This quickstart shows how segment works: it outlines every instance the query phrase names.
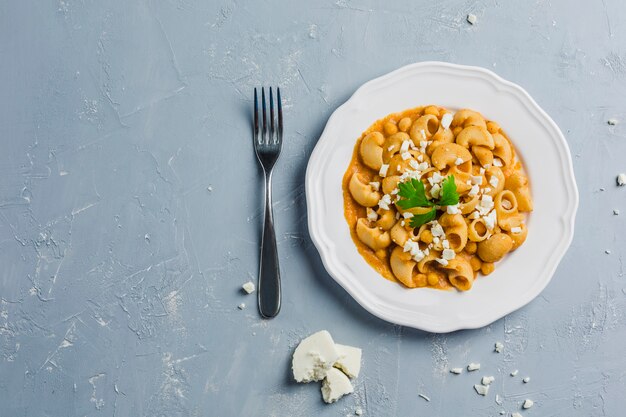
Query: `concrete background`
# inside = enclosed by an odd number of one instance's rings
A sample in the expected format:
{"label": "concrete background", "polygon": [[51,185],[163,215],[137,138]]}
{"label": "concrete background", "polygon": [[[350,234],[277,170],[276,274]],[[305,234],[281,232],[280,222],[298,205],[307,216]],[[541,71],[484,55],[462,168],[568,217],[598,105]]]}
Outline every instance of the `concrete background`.
{"label": "concrete background", "polygon": [[[488,1],[380,2],[347,0],[306,2],[64,0],[59,2],[1,1],[0,10],[0,416],[345,416],[360,406],[369,416],[492,416],[517,410],[526,397],[537,402],[524,416],[622,416],[626,386],[626,285],[622,259],[626,242],[626,189],[615,186],[615,174],[626,170],[626,7],[620,0]],[[362,83],[405,64],[424,60],[438,60],[483,66],[523,86],[560,125],[572,149],[581,198],[575,241],[547,289],[530,305],[485,328],[445,335],[429,334],[384,323],[365,312],[326,274],[308,235],[303,180],[308,157],[329,115]],[[260,173],[250,142],[251,88],[262,85],[281,85],[285,101],[286,136],[282,156],[275,173],[275,211],[283,276],[284,304],[279,318],[266,322],[257,315],[255,299],[240,292],[240,284],[256,277],[262,199]],[[339,342],[364,348],[363,370],[354,394],[329,407],[322,403],[318,384],[300,385],[290,382],[290,355],[299,338],[327,328]],[[475,394],[472,387],[484,374],[497,377],[486,399]],[[481,371],[454,377],[447,368],[480,361]],[[503,354],[492,353],[495,340],[506,343]],[[479,17],[474,27],[464,20],[470,11]],[[607,126],[611,116],[625,123]],[[521,371],[515,379],[507,375],[513,368]],[[495,393],[503,397],[503,406],[495,404]]]}

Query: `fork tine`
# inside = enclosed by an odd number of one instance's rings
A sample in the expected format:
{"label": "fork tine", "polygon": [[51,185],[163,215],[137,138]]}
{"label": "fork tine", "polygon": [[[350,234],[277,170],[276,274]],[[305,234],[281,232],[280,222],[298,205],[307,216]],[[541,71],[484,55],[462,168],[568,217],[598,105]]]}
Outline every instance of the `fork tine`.
{"label": "fork tine", "polygon": [[261,143],[263,144],[267,144],[267,127],[266,106],[266,101],[265,96],[264,87],[262,87],[262,115],[263,119],[262,132],[262,139]]}
{"label": "fork tine", "polygon": [[280,87],[277,87],[277,97],[278,119],[278,135],[277,139],[279,144],[282,141],[283,127],[282,102],[281,101]]}
{"label": "fork tine", "polygon": [[257,90],[258,89],[254,88],[254,129],[253,136],[255,144],[258,143],[259,135],[258,111],[258,105]]}
{"label": "fork tine", "polygon": [[269,94],[270,116],[270,127],[268,143],[275,144],[277,143],[275,136],[274,110],[273,95],[272,87],[270,87],[269,90]]}

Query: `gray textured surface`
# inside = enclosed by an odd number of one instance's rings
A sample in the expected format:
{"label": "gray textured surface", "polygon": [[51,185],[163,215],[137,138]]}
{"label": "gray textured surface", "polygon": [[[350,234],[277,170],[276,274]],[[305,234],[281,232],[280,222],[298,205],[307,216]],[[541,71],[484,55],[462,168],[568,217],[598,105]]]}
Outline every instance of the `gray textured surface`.
{"label": "gray textured surface", "polygon": [[[0,1],[0,416],[342,416],[361,406],[367,415],[495,416],[500,409],[515,411],[526,397],[537,403],[525,416],[622,416],[626,381],[626,284],[622,263],[626,241],[626,189],[615,187],[615,174],[626,169],[626,123],[607,127],[610,116],[626,121],[626,7],[618,0],[530,2],[479,1],[391,2],[264,2],[175,0],[156,2],[66,0],[58,2]],[[481,330],[434,335],[386,324],[365,312],[326,274],[307,234],[303,180],[307,159],[330,113],[363,82],[408,63],[423,60],[440,60],[484,66],[525,87],[562,128],[572,149],[581,198],[575,241],[546,291],[527,307]],[[256,274],[261,209],[260,178],[249,137],[251,88],[262,83],[283,86],[287,121],[286,140],[275,177],[275,207],[284,281],[283,313],[272,322],[258,319],[254,297],[241,294],[240,285]],[[301,337],[325,327],[341,342],[364,348],[364,367],[353,394],[334,405],[324,406],[317,385],[295,385],[289,378],[290,352]],[[487,399],[476,395],[471,387],[483,375],[497,376]],[[484,367],[475,374],[449,375],[448,366],[463,366],[474,360]],[[491,353],[496,339],[505,342],[505,353]],[[479,16],[473,27],[464,20],[469,11]],[[495,393],[504,397],[502,408],[493,401]],[[517,378],[507,376],[513,368],[521,370]],[[235,307],[243,301],[249,306],[242,312]]]}

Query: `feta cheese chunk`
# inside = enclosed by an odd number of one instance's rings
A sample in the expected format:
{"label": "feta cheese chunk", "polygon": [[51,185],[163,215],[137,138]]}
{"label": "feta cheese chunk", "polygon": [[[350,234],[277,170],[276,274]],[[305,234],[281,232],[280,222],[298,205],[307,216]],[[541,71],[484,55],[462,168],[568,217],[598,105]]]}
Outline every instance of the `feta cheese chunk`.
{"label": "feta cheese chunk", "polygon": [[493,166],[497,167],[501,167],[503,166],[503,162],[498,158],[494,158],[493,162]]}
{"label": "feta cheese chunk", "polygon": [[408,151],[410,146],[412,142],[408,140],[404,140],[401,146],[400,151],[401,152],[406,152]]}
{"label": "feta cheese chunk", "polygon": [[441,190],[441,188],[439,184],[434,184],[431,188],[430,193],[433,198],[438,198]]}
{"label": "feta cheese chunk", "polygon": [[376,211],[369,207],[366,210],[368,220],[374,222],[378,220],[378,215]]}
{"label": "feta cheese chunk", "polygon": [[487,395],[489,390],[489,386],[481,385],[477,384],[473,386],[475,387],[474,388],[479,395],[485,396]]}
{"label": "feta cheese chunk", "polygon": [[618,186],[622,186],[626,185],[626,173],[621,173],[617,175],[616,181]]}
{"label": "feta cheese chunk", "polygon": [[477,185],[481,185],[483,181],[482,182],[483,178],[482,176],[471,176],[470,179],[472,183],[472,184]]}
{"label": "feta cheese chunk", "polygon": [[468,193],[468,195],[471,197],[473,197],[477,195],[479,191],[479,186],[474,184]]}
{"label": "feta cheese chunk", "polygon": [[511,229],[511,233],[514,234],[520,234],[522,232],[522,228],[520,227],[512,227]]}
{"label": "feta cheese chunk", "polygon": [[389,167],[389,165],[387,164],[382,164],[382,165],[379,171],[379,175],[382,177],[386,177]]}
{"label": "feta cheese chunk", "polygon": [[378,191],[380,188],[380,182],[370,182],[369,184],[372,188],[374,191]]}
{"label": "feta cheese chunk", "polygon": [[528,399],[526,399],[522,405],[523,409],[527,409],[531,408],[534,404],[534,402],[532,400]]}
{"label": "feta cheese chunk", "polygon": [[303,382],[318,381],[324,379],[329,371],[337,361],[340,355],[331,336],[328,331],[322,330],[302,340],[293,353],[292,368],[294,379],[298,382]]}
{"label": "feta cheese chunk", "polygon": [[448,113],[445,113],[442,117],[441,121],[441,125],[444,129],[448,129],[450,126],[453,119],[453,118],[452,114]]}
{"label": "feta cheese chunk", "polygon": [[444,231],[442,226],[438,223],[435,223],[431,228],[431,232],[434,237],[439,237],[444,235]]}
{"label": "feta cheese chunk", "polygon": [[471,363],[467,366],[467,370],[471,372],[471,371],[475,371],[480,369],[480,363]]}
{"label": "feta cheese chunk", "polygon": [[250,294],[255,291],[255,285],[252,281],[248,281],[242,285],[242,289],[248,294]]}
{"label": "feta cheese chunk", "polygon": [[490,185],[495,188],[497,188],[499,183],[499,181],[498,177],[494,176],[491,176],[489,180]]}
{"label": "feta cheese chunk", "polygon": [[456,205],[451,205],[446,207],[446,210],[448,214],[456,214],[460,213],[458,204]]}
{"label": "feta cheese chunk", "polygon": [[498,353],[501,353],[504,347],[504,345],[500,342],[496,342],[495,344],[494,351]]}
{"label": "feta cheese chunk", "polygon": [[388,210],[389,210],[389,206],[392,202],[391,201],[391,196],[388,194],[386,194],[379,200],[378,205],[381,209]]}
{"label": "feta cheese chunk", "polygon": [[458,367],[456,368],[452,368],[450,369],[450,373],[456,374],[457,375],[462,373],[462,368]]}
{"label": "feta cheese chunk", "polygon": [[524,379],[523,377],[523,382],[526,383],[528,383],[530,381],[530,377],[525,377]]}
{"label": "feta cheese chunk", "polygon": [[360,371],[362,350],[360,348],[339,344],[335,344],[335,348],[339,354],[339,358],[333,366],[343,371],[348,377],[353,378],[358,377]]}
{"label": "feta cheese chunk", "polygon": [[411,154],[408,152],[402,152],[401,155],[402,160],[407,160],[411,158]]}
{"label": "feta cheese chunk", "polygon": [[473,14],[469,13],[471,14],[468,14],[466,19],[469,24],[473,25],[475,24],[477,20],[477,16]]}
{"label": "feta cheese chunk", "polygon": [[238,309],[241,310],[245,309],[246,305],[245,303],[242,303],[238,305]]}
{"label": "feta cheese chunk", "polygon": [[495,377],[491,376],[484,376],[481,380],[481,384],[486,386],[489,385],[495,381]]}
{"label": "feta cheese chunk", "polygon": [[446,260],[450,260],[454,259],[456,255],[454,250],[450,249],[444,249],[442,252],[442,258]]}
{"label": "feta cheese chunk", "polygon": [[330,368],[327,372],[322,384],[321,390],[323,399],[326,403],[333,403],[345,395],[353,392],[353,387],[348,378],[343,372],[335,368]]}
{"label": "feta cheese chunk", "polygon": [[464,162],[462,158],[458,157],[457,159],[456,157],[455,164],[457,166],[463,164]]}
{"label": "feta cheese chunk", "polygon": [[608,124],[613,126],[618,124],[619,122],[618,120],[614,118],[611,118],[607,120],[607,122]]}
{"label": "feta cheese chunk", "polygon": [[509,374],[513,377],[516,376],[518,374],[518,370],[516,369],[514,370]]}

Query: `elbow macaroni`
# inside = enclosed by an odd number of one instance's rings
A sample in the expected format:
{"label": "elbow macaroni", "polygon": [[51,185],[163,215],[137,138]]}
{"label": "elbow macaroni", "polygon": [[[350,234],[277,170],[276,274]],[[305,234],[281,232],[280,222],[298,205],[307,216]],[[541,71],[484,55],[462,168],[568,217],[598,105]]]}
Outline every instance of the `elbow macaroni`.
{"label": "elbow macaroni", "polygon": [[[496,263],[523,244],[528,234],[526,215],[534,209],[527,176],[511,142],[498,123],[488,120],[475,110],[461,109],[442,122],[443,116],[451,112],[439,106],[426,106],[390,115],[369,127],[357,142],[353,157],[343,179],[344,209],[354,242],[365,260],[385,277],[399,282],[408,288],[428,287],[442,289],[469,290],[479,275],[488,275],[496,268]],[[398,184],[412,178],[422,179],[427,196],[436,195],[441,184],[441,178],[453,175],[459,196],[459,206],[438,208],[437,219],[414,229],[410,225],[412,217],[429,212],[429,208],[416,207],[404,210],[394,204],[398,201]]]}

